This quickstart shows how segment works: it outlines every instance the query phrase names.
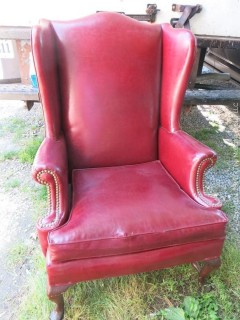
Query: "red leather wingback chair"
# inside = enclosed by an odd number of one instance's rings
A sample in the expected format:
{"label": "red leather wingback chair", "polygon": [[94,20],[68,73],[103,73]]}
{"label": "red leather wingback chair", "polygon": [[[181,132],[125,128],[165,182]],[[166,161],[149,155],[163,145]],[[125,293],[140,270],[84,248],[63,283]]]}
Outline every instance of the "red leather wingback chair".
{"label": "red leather wingback chair", "polygon": [[[179,129],[179,115],[194,57],[195,41],[191,32],[183,29],[173,29],[169,24],[153,25],[142,23],[116,13],[99,13],[79,20],[64,22],[42,20],[32,33],[32,45],[46,127],[46,137],[40,147],[33,165],[33,177],[38,182],[47,186],[49,197],[49,210],[46,216],[40,219],[37,226],[40,241],[47,265],[47,290],[49,298],[58,305],[52,315],[52,319],[62,319],[64,311],[62,293],[71,285],[81,281],[148,271],[191,262],[198,269],[201,279],[220,265],[220,257],[225,236],[226,217],[220,209],[221,203],[203,192],[203,174],[216,162],[216,153]],[[201,269],[197,263],[201,261],[206,261]]]}

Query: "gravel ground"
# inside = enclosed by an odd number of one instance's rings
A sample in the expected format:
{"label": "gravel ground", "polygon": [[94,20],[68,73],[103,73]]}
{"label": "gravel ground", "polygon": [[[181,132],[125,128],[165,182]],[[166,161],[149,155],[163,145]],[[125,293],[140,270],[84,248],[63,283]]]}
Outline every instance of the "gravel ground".
{"label": "gravel ground", "polygon": [[[31,165],[21,163],[17,160],[0,161],[0,215],[1,219],[0,230],[0,252],[1,256],[0,273],[0,319],[6,320],[17,319],[17,312],[21,299],[25,289],[24,285],[31,276],[31,249],[39,245],[35,240],[34,213],[34,205],[30,194],[23,191],[24,186],[34,186],[30,175]],[[239,146],[239,114],[236,110],[223,106],[199,106],[192,109],[192,111],[182,116],[182,125],[183,129],[189,131],[211,126],[212,122],[218,125],[220,131],[214,138],[219,146],[231,145]],[[239,193],[239,180],[240,174],[239,164],[233,159],[228,159],[227,166],[214,168],[209,171],[206,176],[207,191],[216,195],[224,202],[230,201],[234,204],[235,208],[234,212],[231,217],[231,227],[239,236],[240,232]],[[38,134],[31,128],[34,126],[41,126],[42,122],[42,115],[39,104],[35,104],[32,110],[29,113],[20,102],[10,102],[0,101],[0,125],[6,124],[13,118],[23,119],[26,123],[27,131],[23,134],[26,141],[33,135]],[[11,257],[11,251],[17,243],[23,243],[30,247],[27,253],[27,258],[14,266],[9,267],[9,260]],[[13,140],[11,135],[6,132],[0,135],[0,149],[1,153],[4,151],[19,150],[18,142]],[[6,188],[6,182],[13,177],[19,179],[22,184],[17,188]]]}
{"label": "gravel ground", "polygon": [[[218,133],[214,135],[214,137],[211,142],[216,143],[218,147],[222,149],[227,146],[233,147],[235,151],[239,150],[240,144],[240,137],[239,126],[240,122],[239,118],[240,114],[240,106],[235,105],[234,107],[220,106],[204,106],[193,107],[190,113],[185,114],[183,113],[181,124],[182,124],[182,129],[189,132],[205,128],[213,128],[213,125],[217,125]],[[227,161],[219,154],[218,159],[219,163],[225,162],[224,166],[216,166],[207,171],[205,179],[205,189],[207,194],[212,194],[220,199],[223,204],[230,201],[234,205],[235,209],[230,218],[230,228],[234,231],[240,240],[240,168],[239,163],[232,157],[226,157]]]}

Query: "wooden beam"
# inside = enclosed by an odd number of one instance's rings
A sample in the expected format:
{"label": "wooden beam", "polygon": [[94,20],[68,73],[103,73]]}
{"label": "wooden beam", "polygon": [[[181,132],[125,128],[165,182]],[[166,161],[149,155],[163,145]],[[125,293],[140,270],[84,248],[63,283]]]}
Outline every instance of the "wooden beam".
{"label": "wooden beam", "polygon": [[37,88],[33,88],[31,85],[15,84],[0,84],[0,100],[13,100],[32,101],[39,101],[39,97],[38,90]]}
{"label": "wooden beam", "polygon": [[[240,90],[202,90],[195,89],[191,90],[187,90],[185,96],[184,105],[197,105],[201,104],[212,105],[233,105],[234,103],[240,105]],[[0,84],[0,100],[20,100],[28,102],[30,107],[31,102],[39,102],[39,93],[37,88],[33,88],[31,85],[15,84]]]}
{"label": "wooden beam", "polygon": [[219,73],[216,72],[212,73],[204,73],[198,76],[197,75],[196,82],[197,83],[204,81],[214,80],[217,81],[215,80],[224,81],[229,81],[230,79],[231,78],[229,73]]}
{"label": "wooden beam", "polygon": [[0,26],[0,39],[13,40],[30,40],[31,36],[31,27],[11,26]]}
{"label": "wooden beam", "polygon": [[196,90],[187,90],[186,95],[185,93],[184,105],[197,105],[201,104],[212,105],[229,105],[238,104],[239,107],[240,105],[240,90],[200,90],[194,89]]}
{"label": "wooden beam", "polygon": [[197,46],[201,48],[221,48],[236,49],[240,49],[240,38],[234,37],[226,37],[212,36],[200,35],[196,35],[197,42]]}

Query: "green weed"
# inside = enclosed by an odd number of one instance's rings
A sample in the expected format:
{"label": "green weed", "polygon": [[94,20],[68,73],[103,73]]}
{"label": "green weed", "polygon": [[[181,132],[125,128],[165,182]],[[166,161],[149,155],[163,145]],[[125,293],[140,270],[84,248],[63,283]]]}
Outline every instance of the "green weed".
{"label": "green weed", "polygon": [[216,164],[216,168],[219,169],[223,169],[228,167],[228,162],[232,160],[239,160],[240,157],[237,149],[238,148],[223,144],[221,140],[219,140],[220,134],[217,130],[217,126],[213,126],[215,127],[204,128],[197,130],[190,130],[189,133],[191,135],[196,139],[198,140],[212,149],[219,155],[218,160]]}
{"label": "green weed", "polygon": [[207,294],[203,294],[196,298],[189,296],[185,297],[181,307],[172,307],[164,309],[155,314],[155,317],[159,318],[160,315],[161,319],[172,320],[220,320],[217,314],[218,306],[214,296],[210,293],[205,293]]}
{"label": "green weed", "polygon": [[203,128],[196,131],[193,131],[192,134],[196,139],[201,141],[208,140],[214,135],[218,133],[218,132],[215,127],[211,127],[207,128]]}
{"label": "green weed", "polygon": [[12,134],[15,141],[17,141],[22,138],[23,135],[26,129],[26,124],[24,120],[22,119],[16,118],[12,118],[7,121],[7,123],[2,124],[1,128],[1,132],[0,136],[2,136]]}
{"label": "green weed", "polygon": [[4,187],[6,191],[19,187],[21,184],[20,180],[16,178],[11,178],[9,179],[5,182]]}
{"label": "green weed", "polygon": [[231,201],[225,201],[222,207],[222,211],[223,211],[229,215],[235,214],[234,213],[236,209],[233,202]]}
{"label": "green weed", "polygon": [[238,320],[240,312],[240,285],[239,281],[240,267],[240,251],[236,244],[229,240],[226,243],[222,256],[222,266],[211,278],[213,286],[213,291],[218,301],[220,308],[224,317],[223,319],[234,319]]}
{"label": "green weed", "polygon": [[23,263],[26,257],[26,254],[28,250],[28,248],[25,244],[21,243],[19,245],[19,243],[12,247],[8,255],[8,262],[10,267],[17,266],[15,265],[21,264]]}
{"label": "green weed", "polygon": [[8,151],[1,153],[0,154],[0,161],[2,162],[8,160],[16,159],[18,156],[19,151],[15,151],[11,150],[13,151]]}
{"label": "green weed", "polygon": [[32,185],[22,185],[21,187],[21,191],[26,194],[31,195],[31,197],[33,204],[33,219],[36,223],[39,218],[39,215],[43,215],[47,210],[47,191],[46,186],[40,185],[34,182],[33,181]]}
{"label": "green weed", "polygon": [[46,288],[45,265],[45,261],[43,257],[35,253],[33,257],[34,257],[34,271],[32,276],[30,282],[26,288],[26,292],[29,292],[24,297],[20,307],[19,315],[18,316],[18,320],[37,320],[41,319],[42,320],[49,319],[49,315],[52,307],[52,304],[46,298]]}
{"label": "green weed", "polygon": [[36,190],[36,200],[42,201],[46,201],[47,199],[47,190],[45,186],[39,186]]}
{"label": "green weed", "polygon": [[240,147],[237,147],[235,152],[235,156],[236,160],[240,162]]}
{"label": "green weed", "polygon": [[28,141],[27,143],[19,153],[18,157],[21,162],[25,162],[32,163],[36,154],[37,151],[42,141],[42,139],[40,138],[36,138]]}

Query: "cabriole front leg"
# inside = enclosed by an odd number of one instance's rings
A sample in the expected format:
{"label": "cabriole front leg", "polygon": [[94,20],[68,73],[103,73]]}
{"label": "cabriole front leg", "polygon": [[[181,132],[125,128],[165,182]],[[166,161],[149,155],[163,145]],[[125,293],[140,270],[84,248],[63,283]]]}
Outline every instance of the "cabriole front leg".
{"label": "cabriole front leg", "polygon": [[208,275],[213,271],[217,269],[221,266],[221,261],[219,257],[217,258],[206,261],[205,260],[201,266],[199,262],[192,263],[193,267],[198,271],[199,277],[199,282],[203,285]]}
{"label": "cabriole front leg", "polygon": [[50,320],[62,320],[64,317],[64,301],[63,294],[69,287],[70,286],[66,286],[50,287],[48,284],[47,289],[47,293],[49,300],[55,303],[56,305],[55,309],[51,312],[50,316]]}
{"label": "cabriole front leg", "polygon": [[62,320],[64,316],[64,303],[63,294],[60,294],[56,296],[52,296],[50,295],[48,296],[49,300],[50,300],[56,304],[56,306],[55,310],[52,311],[50,315],[50,320]]}

